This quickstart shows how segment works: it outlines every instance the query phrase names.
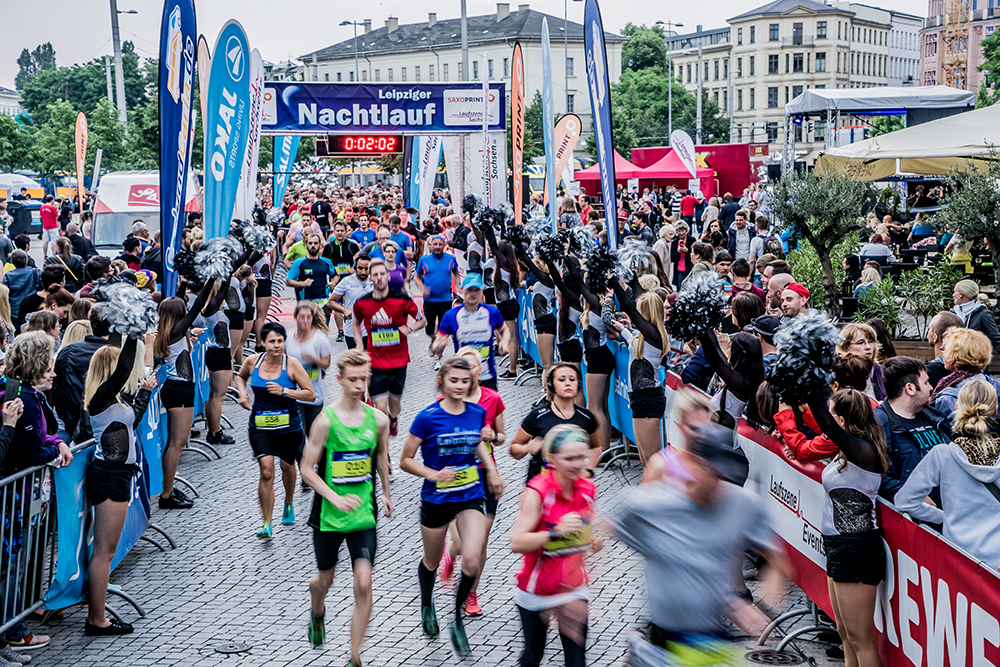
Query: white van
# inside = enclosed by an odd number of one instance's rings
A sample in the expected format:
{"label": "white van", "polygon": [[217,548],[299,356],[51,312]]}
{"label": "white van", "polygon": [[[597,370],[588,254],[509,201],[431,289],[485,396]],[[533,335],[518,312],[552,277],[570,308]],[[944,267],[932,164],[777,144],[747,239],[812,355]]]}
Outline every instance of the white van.
{"label": "white van", "polygon": [[[159,175],[158,170],[107,173],[101,177],[94,206],[94,219],[89,236],[96,247],[119,247],[131,231],[133,223],[138,220],[144,221],[152,234],[161,229],[160,216],[161,209]],[[201,210],[198,184],[194,173],[189,171],[186,193],[185,218],[187,213]]]}

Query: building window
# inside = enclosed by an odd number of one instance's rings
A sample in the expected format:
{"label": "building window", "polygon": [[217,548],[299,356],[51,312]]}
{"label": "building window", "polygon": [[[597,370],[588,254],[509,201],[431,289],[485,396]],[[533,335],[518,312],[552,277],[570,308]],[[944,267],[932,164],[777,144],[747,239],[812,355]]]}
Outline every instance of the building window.
{"label": "building window", "polygon": [[393,68],[388,68],[388,79],[389,83],[394,81]]}
{"label": "building window", "polygon": [[327,73],[324,73],[324,80],[328,83],[330,79],[328,71]]}
{"label": "building window", "polygon": [[575,67],[574,58],[571,57],[566,59],[566,76],[575,76]]}
{"label": "building window", "polygon": [[754,42],[755,44],[755,26],[751,26],[750,28],[749,37],[749,43],[753,44]]}
{"label": "building window", "polygon": [[799,85],[797,85],[792,87],[792,97],[793,99],[798,97],[798,96],[802,94],[803,90],[803,86]]}
{"label": "building window", "polygon": [[719,61],[715,59],[714,64],[714,80],[718,80],[720,71],[719,65]]}
{"label": "building window", "polygon": [[414,69],[415,81],[420,83],[421,79],[421,70],[420,66],[415,66]]}
{"label": "building window", "polygon": [[800,53],[793,54],[793,73],[802,73],[804,70],[804,54]]}
{"label": "building window", "polygon": [[825,140],[825,133],[826,127],[824,123],[821,122],[814,125],[814,133],[813,131],[814,140],[819,141]]}
{"label": "building window", "polygon": [[786,53],[785,66],[785,72],[786,74],[790,72],[790,54]]}
{"label": "building window", "polygon": [[826,52],[816,53],[815,68],[817,73],[827,71],[826,66]]}
{"label": "building window", "polygon": [[504,58],[503,61],[503,76],[506,77],[510,75],[509,70],[509,58]]}
{"label": "building window", "polygon": [[460,62],[457,64],[458,72],[458,80],[463,80],[463,64],[464,63]]}
{"label": "building window", "polygon": [[401,67],[401,81],[406,82],[407,80],[407,68],[405,67]]}
{"label": "building window", "polygon": [[375,78],[374,77],[375,82],[380,82],[380,70],[376,69],[374,74]]}
{"label": "building window", "polygon": [[492,59],[488,59],[487,63],[488,67],[488,76],[490,80],[492,80],[494,76],[493,60]]}
{"label": "building window", "polygon": [[817,39],[827,39],[827,21],[818,21],[817,24],[817,33],[816,35]]}
{"label": "building window", "polygon": [[729,79],[729,58],[723,60],[723,78],[727,80]]}
{"label": "building window", "polygon": [[769,41],[779,41],[779,24],[769,24]]}
{"label": "building window", "polygon": [[793,24],[792,37],[793,41],[793,45],[801,45],[803,42],[803,23],[799,22]]}
{"label": "building window", "polygon": [[743,43],[743,28],[738,28],[737,33],[737,45],[742,45]]}
{"label": "building window", "polygon": [[449,66],[446,62],[442,67],[443,67],[443,79],[445,82],[449,81]]}
{"label": "building window", "polygon": [[768,108],[778,108],[778,87],[768,87]]}
{"label": "building window", "polygon": [[803,138],[803,126],[800,124],[794,124],[794,142],[802,142]]}
{"label": "building window", "polygon": [[479,60],[474,60],[472,64],[472,76],[473,80],[479,80]]}
{"label": "building window", "polygon": [[686,77],[687,83],[691,83],[692,81],[692,66],[691,64],[687,64],[686,70],[687,72]]}
{"label": "building window", "polygon": [[571,113],[575,111],[575,95],[567,92],[566,99],[566,109],[567,113]]}
{"label": "building window", "polygon": [[361,78],[363,82],[367,82],[368,80],[368,71],[366,70],[362,70],[361,73]]}
{"label": "building window", "polygon": [[704,69],[702,81],[708,81],[709,79],[709,71],[710,69],[709,62],[705,61],[704,64],[703,71]]}
{"label": "building window", "polygon": [[772,54],[768,56],[768,74],[779,74],[779,56],[776,54]]}
{"label": "building window", "polygon": [[838,40],[842,39],[841,28],[842,28],[842,24],[839,20],[838,23]]}
{"label": "building window", "polygon": [[750,110],[755,109],[755,88],[751,88],[749,92],[750,94],[749,102],[749,106]]}
{"label": "building window", "polygon": [[350,82],[354,82],[355,80],[355,73],[356,72],[353,71],[349,72],[349,80]]}
{"label": "building window", "polygon": [[737,58],[736,71],[736,77],[738,78],[742,77],[742,58]]}
{"label": "building window", "polygon": [[737,91],[737,95],[736,100],[737,110],[742,112],[743,108],[743,92],[741,89]]}
{"label": "building window", "polygon": [[713,98],[716,105],[717,107],[719,104],[719,91],[715,90],[717,91],[714,91]]}
{"label": "building window", "polygon": [[434,64],[430,64],[428,67],[429,71],[429,79],[431,82],[435,81],[435,68]]}
{"label": "building window", "polygon": [[768,142],[772,143],[777,142],[778,138],[778,122],[767,122],[766,125],[766,131]]}
{"label": "building window", "polygon": [[342,82],[342,74],[343,73],[339,72],[337,74],[337,82]]}
{"label": "building window", "polygon": [[729,112],[729,107],[728,90],[722,90],[723,107],[723,111],[727,113]]}
{"label": "building window", "polygon": [[755,76],[755,56],[749,56],[749,76]]}
{"label": "building window", "polygon": [[788,86],[784,86],[785,97],[784,95],[785,100],[784,103],[787,104],[791,101],[790,94],[790,90]]}

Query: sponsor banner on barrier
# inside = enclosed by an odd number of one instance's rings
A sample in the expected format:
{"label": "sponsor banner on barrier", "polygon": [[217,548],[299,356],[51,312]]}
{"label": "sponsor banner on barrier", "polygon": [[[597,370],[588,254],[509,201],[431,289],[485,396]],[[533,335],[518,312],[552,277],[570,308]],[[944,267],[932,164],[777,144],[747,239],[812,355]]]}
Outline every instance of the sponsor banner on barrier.
{"label": "sponsor banner on barrier", "polygon": [[[556,163],[555,158],[554,116],[551,57],[549,32],[547,19],[543,18],[542,23],[542,103],[543,107],[542,122],[545,168],[547,175],[555,174]],[[552,202],[548,207],[548,215],[553,235],[558,231],[557,210],[555,204],[555,178],[547,177],[545,182],[546,192],[545,197],[548,202]]]}
{"label": "sponsor banner on barrier", "polygon": [[273,206],[281,207],[289,182],[301,139],[301,136],[275,136],[273,151],[275,163],[274,190]]}
{"label": "sponsor banner on barrier", "polygon": [[489,131],[506,131],[506,91],[504,83],[492,82],[485,100],[481,84],[472,82],[416,83],[334,83],[268,82],[264,90],[272,93],[265,98],[262,120],[264,134],[295,133],[361,133],[365,132],[450,133],[469,133],[481,131],[484,109],[488,109]]}
{"label": "sponsor banner on barrier", "polygon": [[536,364],[542,365],[537,342],[537,333],[535,328],[532,307],[532,293],[524,290],[518,290],[517,295],[519,306],[518,327],[521,350],[529,356]]}

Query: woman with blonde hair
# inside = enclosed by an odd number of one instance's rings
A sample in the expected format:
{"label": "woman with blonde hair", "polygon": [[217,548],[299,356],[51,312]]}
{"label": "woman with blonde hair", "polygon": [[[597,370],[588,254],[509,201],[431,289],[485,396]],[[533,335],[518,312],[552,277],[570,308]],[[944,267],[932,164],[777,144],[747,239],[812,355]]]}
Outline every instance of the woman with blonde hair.
{"label": "woman with blonde hair", "polygon": [[877,335],[873,327],[865,323],[848,323],[841,330],[841,339],[837,347],[838,355],[855,354],[872,358],[873,365],[866,392],[870,396],[879,401],[884,400],[886,396],[883,379],[882,368],[881,364],[876,363],[877,343]]}
{"label": "woman with blonde hair", "polygon": [[989,383],[1000,392],[1000,383],[984,373],[992,358],[992,344],[987,336],[978,331],[965,328],[951,328],[945,333],[942,355],[945,369],[950,373],[939,381],[931,395],[931,407],[941,414],[949,417],[953,415],[961,388],[967,383],[976,379],[981,379]]}
{"label": "woman with blonde hair", "polygon": [[[995,418],[998,408],[997,391],[993,385],[981,379],[972,379],[959,390],[952,427],[955,438],[952,442],[933,447],[920,461],[895,496],[895,504],[899,510],[928,523],[943,524],[943,534],[946,539],[993,569],[1000,567],[1000,515],[995,495],[988,485],[996,485],[1000,478],[1000,438],[997,433]],[[940,488],[942,510],[923,501],[934,488]]]}
{"label": "woman with blonde hair", "polygon": [[296,304],[293,315],[297,327],[285,341],[286,355],[299,361],[305,370],[311,381],[315,396],[311,402],[297,401],[307,439],[313,423],[322,411],[324,404],[323,377],[331,364],[331,350],[329,336],[329,329],[323,309],[314,301],[301,301]]}
{"label": "woman with blonde hair", "polygon": [[59,348],[59,352],[68,345],[75,342],[79,342],[83,340],[88,336],[92,334],[92,328],[89,319],[71,321],[63,333]]}
{"label": "woman with blonde hair", "polygon": [[713,196],[709,199],[708,204],[705,208],[702,215],[701,220],[703,224],[703,228],[707,229],[712,221],[720,218],[721,202],[718,197]]}
{"label": "woman with blonde hair", "polygon": [[9,297],[10,291],[8,286],[4,284],[0,284],[0,319],[7,330],[5,337],[9,343],[13,338],[14,327],[11,315],[11,311]]}
{"label": "woman with blonde hair", "polygon": [[858,298],[876,284],[881,281],[881,276],[878,270],[871,268],[866,268],[861,273],[860,284],[853,290],[853,297]]}

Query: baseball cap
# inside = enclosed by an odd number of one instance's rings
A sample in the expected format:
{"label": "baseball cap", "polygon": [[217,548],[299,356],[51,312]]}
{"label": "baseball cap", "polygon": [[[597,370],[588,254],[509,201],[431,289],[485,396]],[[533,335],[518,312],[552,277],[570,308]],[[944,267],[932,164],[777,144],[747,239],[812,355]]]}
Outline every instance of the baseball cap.
{"label": "baseball cap", "polygon": [[728,252],[722,251],[717,253],[714,259],[714,263],[718,264],[722,262],[733,262],[732,258]]}
{"label": "baseball cap", "polygon": [[468,273],[462,281],[462,289],[470,289],[468,288],[482,289],[484,284],[482,275],[478,273]]}
{"label": "baseball cap", "polygon": [[756,318],[744,327],[744,331],[751,333],[755,333],[769,338],[774,336],[780,327],[780,320],[774,316],[764,315]]}
{"label": "baseball cap", "polygon": [[784,289],[795,292],[804,299],[808,299],[810,295],[810,291],[804,286],[798,283],[792,282]]}
{"label": "baseball cap", "polygon": [[733,448],[733,431],[719,424],[713,423],[699,423],[692,427],[695,436],[686,443],[686,449],[691,453],[703,459],[707,467],[717,476],[727,481],[737,484],[742,485],[748,475],[748,461],[742,452]]}
{"label": "baseball cap", "polygon": [[628,214],[623,210],[619,210],[617,214],[618,219],[626,219],[628,218]]}

